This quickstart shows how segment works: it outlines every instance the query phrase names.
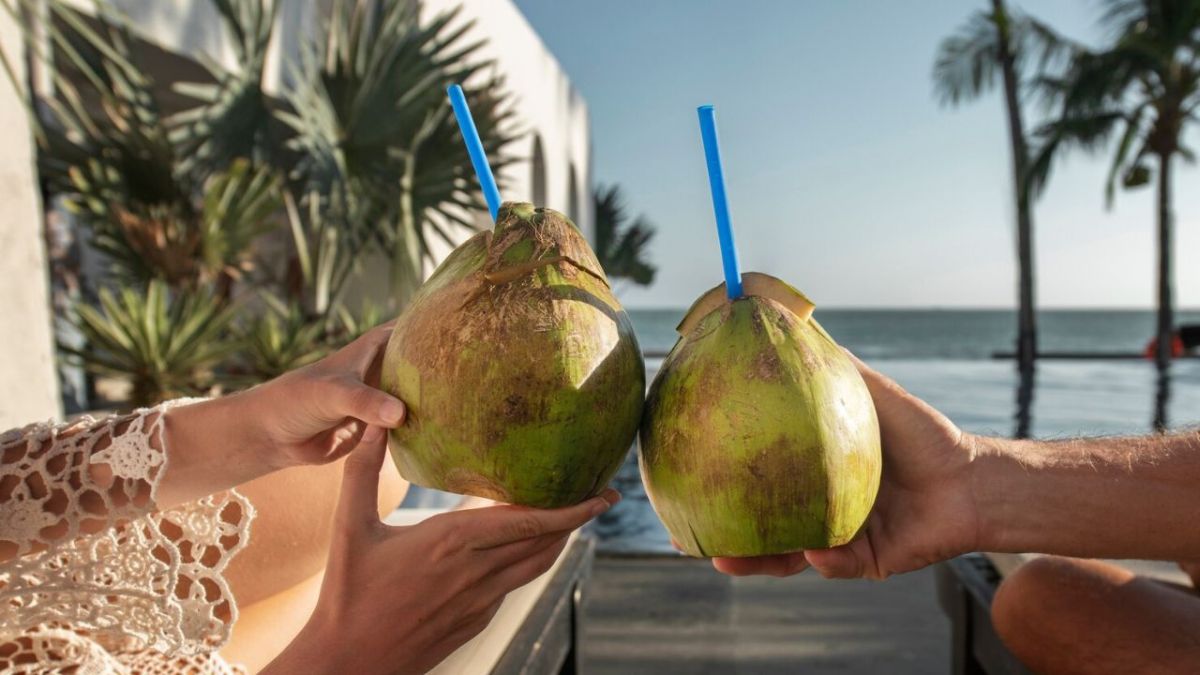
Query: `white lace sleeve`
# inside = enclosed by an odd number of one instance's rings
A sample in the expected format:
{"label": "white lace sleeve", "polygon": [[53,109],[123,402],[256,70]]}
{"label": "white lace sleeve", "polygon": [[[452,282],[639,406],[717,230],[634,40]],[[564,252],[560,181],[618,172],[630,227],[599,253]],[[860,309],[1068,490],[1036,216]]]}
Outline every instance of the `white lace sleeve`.
{"label": "white lace sleeve", "polygon": [[253,508],[236,490],[218,494],[161,512],[153,507],[158,483],[170,458],[163,437],[162,413],[184,400],[101,421],[86,418],[70,425],[38,424],[0,435],[0,561],[0,669],[4,673],[26,662],[107,672],[124,663],[118,672],[158,672],[150,664],[175,662],[181,672],[228,673],[228,667],[211,653],[226,642],[238,611],[223,573],[230,559],[247,544]]}

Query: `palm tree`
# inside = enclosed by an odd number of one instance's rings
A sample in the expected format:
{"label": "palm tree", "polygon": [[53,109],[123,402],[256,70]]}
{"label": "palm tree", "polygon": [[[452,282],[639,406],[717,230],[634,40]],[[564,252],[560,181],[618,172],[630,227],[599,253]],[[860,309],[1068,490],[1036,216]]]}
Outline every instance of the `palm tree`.
{"label": "palm tree", "polygon": [[[469,40],[472,22],[459,22],[457,9],[425,23],[419,20],[420,3],[379,0],[347,0],[333,5],[326,39],[304,67],[300,85],[287,93],[291,111],[279,115],[290,130],[289,148],[301,156],[294,173],[308,195],[319,195],[335,213],[342,208],[354,216],[346,224],[366,227],[363,233],[391,253],[394,310],[403,306],[422,280],[423,264],[432,260],[429,236],[435,236],[454,247],[454,229],[475,229],[471,214],[485,208],[477,181],[445,98],[447,84],[471,81],[491,66],[475,56],[482,42]],[[480,84],[466,86],[476,123],[493,168],[499,171],[512,160],[503,153],[516,136],[508,127],[512,112],[498,82],[485,80]]]}
{"label": "palm tree", "polygon": [[[1119,135],[1106,184],[1106,200],[1111,206],[1118,180],[1128,189],[1148,184],[1157,168],[1157,309],[1155,358],[1163,383],[1169,368],[1174,325],[1172,179],[1174,159],[1194,160],[1193,152],[1182,143],[1186,127],[1197,120],[1200,107],[1200,0],[1106,0],[1103,21],[1115,35],[1112,44],[1101,50],[1079,50],[1062,78],[1043,80],[1041,89],[1060,107],[1058,117],[1037,131],[1043,143],[1030,171],[1030,191],[1043,189],[1057,151],[1074,146],[1090,152],[1104,149],[1112,135]],[[1160,409],[1154,422],[1157,428],[1165,427],[1165,413]]]}
{"label": "palm tree", "polygon": [[233,308],[207,289],[171,291],[162,280],[154,279],[143,289],[124,288],[113,294],[108,288],[100,289],[98,307],[82,304],[77,305],[75,323],[86,339],[86,347],[60,345],[60,349],[91,373],[125,380],[131,385],[130,404],[136,406],[151,405],[173,397],[205,392],[214,382],[213,369],[236,349],[238,344],[227,335],[234,314]]}
{"label": "palm tree", "polygon": [[[1030,157],[1022,110],[1022,84],[1030,76],[1024,72],[1032,66],[1041,71],[1063,52],[1063,44],[1049,28],[1031,17],[1008,10],[1002,0],[991,0],[991,10],[975,12],[957,33],[945,39],[940,46],[933,72],[935,89],[943,104],[954,105],[978,98],[991,91],[999,78],[1003,85],[1012,157],[1013,197],[1015,205],[1018,267],[1018,327],[1016,348],[1018,367],[1027,396],[1031,397],[1034,366],[1037,352],[1034,274],[1033,221],[1029,196],[1025,188]],[[1017,437],[1028,436],[1028,399],[1019,406]]]}
{"label": "palm tree", "polygon": [[648,246],[655,234],[655,228],[640,215],[630,223],[618,186],[614,185],[607,188],[600,187],[593,193],[595,233],[595,253],[609,280],[628,280],[638,285],[647,286],[652,283],[657,270],[654,265],[645,260]]}
{"label": "palm tree", "polygon": [[[278,98],[267,93],[264,78],[279,0],[212,0],[237,57],[231,69],[206,60],[207,82],[174,84],[184,103],[167,110],[162,90],[139,62],[138,40],[121,14],[103,0],[95,0],[88,14],[67,0],[0,0],[0,8],[18,21],[55,84],[51,93],[28,101],[38,147],[39,172],[48,195],[62,198],[78,216],[91,245],[112,265],[114,281],[129,286],[119,295],[127,305],[140,293],[148,307],[158,307],[150,291],[176,302],[215,282],[217,308],[228,306],[236,283],[258,287],[287,310],[258,322],[235,322],[251,339],[260,374],[291,363],[315,337],[337,344],[378,314],[351,315],[340,303],[341,290],[356,271],[362,254],[379,251],[393,260],[394,311],[419,284],[433,236],[452,243],[457,230],[474,227],[473,213],[484,209],[475,175],[444,96],[447,83],[466,82],[476,123],[497,171],[510,161],[504,150],[516,137],[508,97],[488,74],[492,63],[477,57],[482,44],[456,10],[424,18],[420,1],[342,0],[327,4],[328,29],[302,52],[302,60]],[[88,338],[100,340],[102,323],[109,322],[108,352],[82,351],[76,357],[100,364],[141,364],[138,336],[114,311],[99,312],[82,308]],[[256,257],[260,236],[286,226],[292,241],[285,271]],[[171,360],[188,380],[192,364]],[[155,310],[162,321],[175,320],[175,313]],[[11,79],[14,71],[0,53],[0,64]]]}
{"label": "palm tree", "polygon": [[[413,290],[430,255],[430,236],[454,243],[455,229],[474,228],[472,213],[484,209],[477,182],[445,99],[445,85],[465,81],[478,128],[497,172],[512,160],[504,151],[519,135],[510,126],[513,112],[499,82],[486,76],[491,63],[476,56],[483,43],[472,38],[472,22],[460,20],[458,9],[422,21],[420,1],[347,0],[331,3],[324,37],[307,48],[291,82],[277,99],[266,94],[263,78],[279,3],[268,0],[212,0],[237,56],[232,70],[205,60],[209,82],[174,84],[187,103],[183,110],[168,114],[130,46],[137,41],[118,13],[101,0],[90,17],[63,0],[47,2],[51,52],[43,55],[55,81],[55,94],[38,101],[39,169],[53,194],[66,195],[94,232],[93,240],[121,271],[157,262],[175,264],[173,269],[141,270],[137,278],[195,279],[195,261],[211,257],[201,236],[225,233],[204,228],[199,202],[211,181],[242,161],[283,175],[309,239],[336,232],[338,256],[352,261],[369,244],[389,252],[401,298]],[[39,17],[37,0],[2,0],[5,10]],[[337,291],[353,267],[335,262],[324,269],[337,270],[340,276],[325,281]],[[162,242],[157,258],[144,255],[138,240]],[[237,258],[247,250],[219,240],[215,245]],[[247,244],[258,232],[229,232],[238,243]],[[231,270],[246,261],[221,261]],[[248,186],[266,187],[265,179]]]}
{"label": "palm tree", "polygon": [[232,285],[250,266],[249,244],[277,224],[270,216],[281,207],[275,174],[267,167],[239,159],[203,172],[184,172],[181,148],[171,140],[171,126],[149,80],[132,55],[133,38],[126,26],[102,11],[93,24],[77,9],[53,1],[47,7],[48,54],[55,94],[39,99],[40,114],[31,116],[37,134],[39,174],[49,193],[62,197],[91,235],[91,245],[107,259],[117,281],[143,285],[152,279],[162,279],[175,289],[215,283],[221,296],[228,296]]}

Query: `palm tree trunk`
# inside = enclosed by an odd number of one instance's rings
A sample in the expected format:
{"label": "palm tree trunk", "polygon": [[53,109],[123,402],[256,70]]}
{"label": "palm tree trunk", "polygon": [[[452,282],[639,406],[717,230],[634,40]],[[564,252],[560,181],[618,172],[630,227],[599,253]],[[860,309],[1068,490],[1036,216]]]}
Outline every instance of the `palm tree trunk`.
{"label": "palm tree trunk", "polygon": [[1010,47],[1009,17],[1002,0],[992,0],[994,19],[1000,33],[998,56],[1002,69],[1011,143],[1014,199],[1016,207],[1016,221],[1018,272],[1018,326],[1016,350],[1019,378],[1017,423],[1015,434],[1018,438],[1028,437],[1030,430],[1030,415],[1036,354],[1036,320],[1034,290],[1034,268],[1033,227],[1030,200],[1025,185],[1029,159],[1019,95],[1019,84],[1015,70],[1014,55]]}
{"label": "palm tree trunk", "polygon": [[1169,371],[1174,328],[1173,295],[1173,227],[1171,205],[1172,153],[1163,153],[1159,155],[1158,213],[1158,306],[1156,326],[1156,363],[1159,374],[1159,384],[1154,425],[1156,430],[1165,430],[1167,426],[1166,405],[1169,394]]}

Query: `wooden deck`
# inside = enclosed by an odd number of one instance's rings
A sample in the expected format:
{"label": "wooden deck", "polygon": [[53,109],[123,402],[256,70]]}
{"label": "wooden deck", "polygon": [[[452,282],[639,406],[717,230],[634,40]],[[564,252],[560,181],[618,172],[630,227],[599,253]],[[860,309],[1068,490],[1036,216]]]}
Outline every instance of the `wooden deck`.
{"label": "wooden deck", "polygon": [[828,581],[811,571],[786,579],[764,578],[728,578],[713,571],[709,562],[669,557],[599,557],[595,563],[583,629],[583,672],[590,674],[672,673],[677,674],[876,673],[925,675],[949,672],[950,659],[950,627],[937,604],[933,573],[929,569],[882,582]]}

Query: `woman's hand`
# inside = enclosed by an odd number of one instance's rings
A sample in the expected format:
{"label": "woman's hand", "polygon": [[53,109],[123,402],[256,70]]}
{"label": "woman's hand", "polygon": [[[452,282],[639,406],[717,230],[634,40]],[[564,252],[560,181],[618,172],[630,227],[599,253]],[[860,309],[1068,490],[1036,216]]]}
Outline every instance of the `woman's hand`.
{"label": "woman's hand", "polygon": [[386,445],[382,437],[365,443],[347,458],[333,541],[318,604],[306,628],[263,673],[420,673],[430,669],[485,628],[507,594],[546,572],[553,565],[572,531],[609,509],[619,498],[614,490],[575,506],[556,510],[539,510],[509,506],[495,506],[445,513],[413,526],[391,527],[379,521],[376,503],[377,480]]}
{"label": "woman's hand", "polygon": [[157,497],[158,507],[167,507],[240,485],[266,474],[293,466],[329,463],[346,455],[362,441],[374,442],[384,437],[386,429],[401,425],[406,412],[402,402],[377,388],[383,352],[391,332],[391,323],[372,329],[351,344],[320,361],[238,394],[171,409],[164,416],[170,458]]}
{"label": "woman's hand", "polygon": [[977,548],[979,524],[971,486],[975,439],[959,430],[948,418],[886,377],[854,359],[874,401],[880,425],[883,457],[882,479],[877,499],[864,531],[854,541],[840,547],[753,558],[717,558],[712,562],[719,571],[735,576],[755,574],[789,576],[812,566],[827,578],[885,578],[892,574],[914,570]]}
{"label": "woman's hand", "polygon": [[390,322],[369,331],[349,345],[312,365],[290,372],[242,394],[260,422],[259,441],[271,454],[279,469],[299,465],[322,464],[337,460],[351,451],[363,440],[372,442],[403,422],[406,408],[402,402],[377,388],[383,353],[394,323]]}

